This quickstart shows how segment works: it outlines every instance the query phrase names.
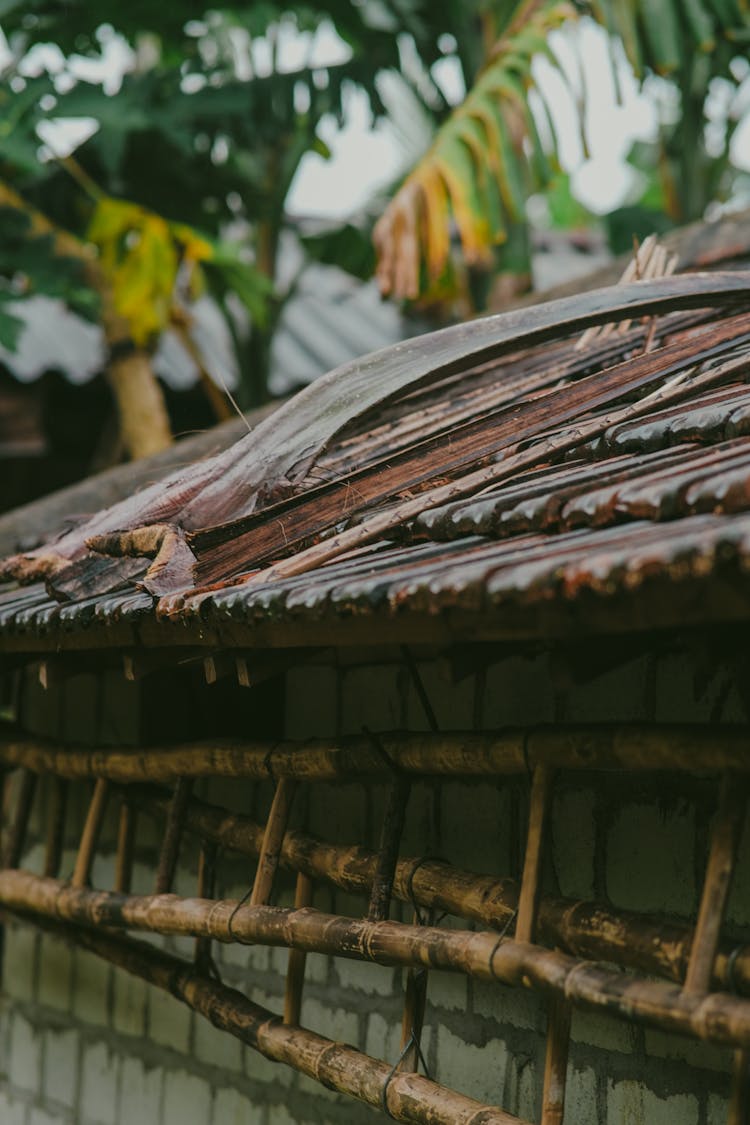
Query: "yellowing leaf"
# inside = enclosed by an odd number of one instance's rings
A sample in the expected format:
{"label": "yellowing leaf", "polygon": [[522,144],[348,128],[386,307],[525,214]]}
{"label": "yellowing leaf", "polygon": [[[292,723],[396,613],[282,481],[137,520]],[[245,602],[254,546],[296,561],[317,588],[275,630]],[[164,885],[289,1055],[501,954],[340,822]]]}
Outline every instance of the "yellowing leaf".
{"label": "yellowing leaf", "polygon": [[472,90],[439,130],[431,147],[404,182],[375,227],[374,240],[378,257],[377,276],[383,293],[411,299],[435,283],[447,268],[451,253],[450,226],[452,218],[461,240],[462,255],[467,264],[481,264],[491,260],[492,248],[505,241],[508,227],[523,220],[526,196],[544,186],[552,171],[542,152],[536,126],[524,96],[531,82],[531,59],[541,51],[549,57],[548,34],[575,13],[570,4],[543,0],[527,0],[493,49]]}
{"label": "yellowing leaf", "polygon": [[159,215],[131,202],[104,197],[98,201],[87,232],[89,240],[98,247],[100,264],[109,284],[114,311],[127,321],[132,339],[144,347],[169,324],[181,260],[188,262],[192,268],[187,279],[191,286],[196,285],[195,268],[198,262],[211,260],[214,255],[213,245],[187,225],[171,223]]}

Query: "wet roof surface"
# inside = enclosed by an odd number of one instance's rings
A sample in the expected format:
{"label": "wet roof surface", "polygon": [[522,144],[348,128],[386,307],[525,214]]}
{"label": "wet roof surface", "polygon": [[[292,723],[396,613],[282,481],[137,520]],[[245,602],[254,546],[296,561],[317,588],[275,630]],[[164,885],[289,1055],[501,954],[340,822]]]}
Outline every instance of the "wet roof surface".
{"label": "wet roof surface", "polygon": [[[610,628],[609,604],[636,627],[750,616],[750,276],[737,272],[640,282],[465,326],[375,354],[304,393],[229,450],[155,485],[42,549],[5,564],[6,586],[0,586],[0,632],[12,648],[151,643],[251,643],[255,633],[268,645],[345,638],[347,629],[395,622],[405,638],[414,623],[432,621],[452,635],[536,634],[560,625],[593,633]],[[610,327],[584,339],[581,331],[593,321]]]}

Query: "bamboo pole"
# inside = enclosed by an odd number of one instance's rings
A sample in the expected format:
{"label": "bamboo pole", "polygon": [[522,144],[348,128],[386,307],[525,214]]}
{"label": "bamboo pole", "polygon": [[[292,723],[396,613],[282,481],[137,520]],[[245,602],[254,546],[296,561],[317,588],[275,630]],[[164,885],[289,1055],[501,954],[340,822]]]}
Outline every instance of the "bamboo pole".
{"label": "bamboo pole", "polygon": [[370,921],[377,921],[387,918],[389,914],[395,873],[398,861],[398,856],[411,784],[408,779],[397,773],[394,777],[389,788],[381,833],[379,850],[371,890],[367,916]]}
{"label": "bamboo pole", "polygon": [[551,796],[552,774],[548,766],[540,765],[534,771],[529,806],[529,820],[523,873],[519,895],[515,934],[516,940],[527,943],[533,941],[536,922],[537,907],[540,891],[540,881],[546,821]]}
{"label": "bamboo pole", "polygon": [[178,778],[167,812],[167,821],[158,864],[155,892],[157,894],[166,893],[171,889],[174,879],[184,827],[186,806],[191,794],[192,779]]}
{"label": "bamboo pole", "polygon": [[[529,819],[524,867],[519,897],[515,936],[515,941],[529,943],[534,940],[540,891],[543,855],[552,790],[553,774],[548,765],[539,765],[534,770],[529,807]],[[548,1023],[543,1087],[541,1125],[559,1125],[563,1122],[571,1016],[571,1009],[564,996],[558,995],[552,998],[548,1006]]]}
{"label": "bamboo pole", "polygon": [[261,846],[250,902],[253,906],[267,903],[270,898],[276,873],[296,787],[296,783],[283,777],[277,784]]}
{"label": "bamboo pole", "polygon": [[[693,935],[691,928],[659,917],[617,910],[596,902],[543,898],[539,904],[538,923],[540,940],[582,957],[615,961],[680,982],[684,980]],[[406,858],[399,861],[394,874],[394,894],[401,900],[502,929],[512,918],[517,906],[517,887],[514,881],[465,871],[438,860]],[[332,845],[290,829],[282,844],[281,861],[286,867],[355,894],[370,895],[377,855],[358,846]],[[187,826],[203,837],[245,854],[258,855],[263,829],[252,821],[194,799],[187,810]],[[720,943],[713,971],[713,986],[729,987],[731,956],[731,984],[739,993],[750,994],[750,947],[736,952],[732,944]],[[158,815],[165,806],[165,798],[157,790],[136,788],[141,807]]]}
{"label": "bamboo pole", "polygon": [[[288,960],[285,989],[284,1012],[283,1019],[285,1024],[298,1025],[300,1021],[305,968],[306,964],[306,951],[295,948],[290,948]],[[312,905],[313,882],[307,875],[300,873],[297,878],[295,893],[295,911]]]}
{"label": "bamboo pole", "polygon": [[[649,772],[673,769],[750,772],[750,755],[747,751],[750,729],[745,726],[653,726],[603,724],[574,727],[520,728],[491,733],[462,732],[386,733],[378,736],[386,755],[400,770],[408,774],[447,776],[500,776],[521,774],[542,764],[551,768],[608,770],[635,769]],[[269,770],[275,778],[288,777],[306,781],[389,775],[389,767],[367,737],[275,743],[218,740],[136,750],[71,750],[42,739],[10,733],[0,736],[0,764],[56,774],[72,779],[105,777],[116,782],[174,782],[181,777],[226,777],[267,778]]]}
{"label": "bamboo pole", "polygon": [[121,804],[119,816],[115,872],[115,890],[122,893],[128,893],[131,889],[134,855],[135,833],[137,816],[135,807],[126,795]]}
{"label": "bamboo pole", "polygon": [[501,937],[495,932],[455,931],[386,921],[376,922],[320,913],[309,908],[297,911],[265,906],[242,906],[235,902],[179,898],[175,896],[127,896],[91,890],[17,870],[0,871],[0,903],[10,910],[101,927],[135,929],[153,933],[208,937],[225,942],[239,940],[379,963],[465,973],[473,978],[541,991],[549,996],[633,1022],[720,1045],[750,1049],[750,1001],[725,993],[692,996],[669,983],[640,978],[539,946]]}
{"label": "bamboo pole", "polygon": [[748,1125],[748,1107],[750,1103],[750,1053],[746,1050],[739,1050],[734,1052],[732,1072],[732,1080],[727,1125]]}
{"label": "bamboo pole", "polygon": [[736,853],[745,816],[746,802],[746,788],[741,780],[728,773],[722,778],[718,810],[712,832],[708,862],[695,933],[692,944],[684,988],[687,993],[700,994],[709,989],[736,857]]}
{"label": "bamboo pole", "polygon": [[51,877],[56,877],[59,873],[63,847],[67,802],[68,781],[62,778],[55,777],[53,786],[51,808],[48,822],[45,849],[44,874]]}
{"label": "bamboo pole", "polygon": [[543,1088],[541,1125],[561,1125],[564,1114],[565,1097],[572,1011],[571,1005],[562,996],[555,996],[548,1005],[548,1021]]}
{"label": "bamboo pole", "polygon": [[[213,899],[216,885],[216,873],[217,847],[211,841],[203,843],[199,854],[198,877],[198,898],[204,898]],[[207,973],[211,965],[211,939],[206,937],[196,937],[194,961],[197,970],[203,973]]]}
{"label": "bamboo pole", "polygon": [[80,842],[72,879],[72,886],[79,888],[86,886],[90,880],[91,870],[106,807],[109,782],[101,777],[96,783],[89,807]]}
{"label": "bamboo pole", "polygon": [[414,1125],[529,1125],[497,1107],[486,1105],[419,1075],[393,1073],[389,1065],[347,1045],[334,1042],[308,1030],[283,1024],[273,1013],[257,1005],[237,991],[197,973],[190,964],[138,941],[116,938],[111,935],[64,926],[56,928],[84,948],[173,995],[220,1029],[233,1035],[272,1061],[284,1063],[327,1087],[380,1109],[385,1098],[391,1118]]}
{"label": "bamboo pole", "polygon": [[37,783],[37,776],[32,772],[25,770],[20,779],[14,819],[6,844],[3,859],[3,867],[14,868],[18,866],[22,856]]}

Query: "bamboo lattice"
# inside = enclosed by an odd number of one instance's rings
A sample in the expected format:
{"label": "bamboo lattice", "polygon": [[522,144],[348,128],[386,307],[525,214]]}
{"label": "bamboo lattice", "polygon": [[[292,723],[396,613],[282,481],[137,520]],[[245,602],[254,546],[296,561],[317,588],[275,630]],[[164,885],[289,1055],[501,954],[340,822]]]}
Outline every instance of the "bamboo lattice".
{"label": "bamboo lattice", "polygon": [[[8,733],[0,739],[0,770],[20,772],[15,804],[3,836],[0,905],[55,931],[174,995],[215,1024],[266,1055],[406,1122],[519,1125],[519,1119],[500,1106],[484,1105],[419,1073],[419,1037],[425,1016],[426,969],[540,991],[548,1001],[548,1024],[540,1125],[563,1125],[571,1015],[576,1006],[734,1049],[735,1055],[729,1125],[747,1120],[750,1046],[750,948],[733,948],[721,932],[747,800],[747,729],[605,726],[506,732],[495,735],[419,734],[302,745],[199,745],[141,751],[77,751]],[[719,798],[695,928],[591,902],[543,896],[541,879],[552,793],[561,772],[583,768],[712,770]],[[472,775],[495,778],[532,770],[525,858],[521,882],[473,874],[441,860],[399,854],[410,778]],[[404,1001],[402,1055],[396,1062],[379,1060],[300,1026],[306,955],[311,952],[408,969]],[[325,842],[288,827],[295,791],[315,781],[381,775],[392,781],[377,852]],[[216,978],[210,943],[218,940],[288,948],[289,952],[283,1017],[267,1011]],[[200,800],[191,792],[194,779],[201,776],[258,777],[271,773],[277,783],[266,825]],[[53,792],[42,871],[35,873],[20,867],[40,773],[53,776]],[[143,817],[161,822],[163,838],[152,895],[130,893],[134,851]],[[258,859],[252,888],[241,901],[216,899],[217,865],[225,849]],[[89,784],[94,783],[70,881],[59,878],[70,786]],[[117,805],[117,849],[113,889],[94,889],[90,879],[105,815]],[[362,918],[325,913],[310,906],[315,886],[324,883],[362,896]],[[196,898],[171,893],[185,836],[198,838],[200,853]],[[195,961],[179,960],[125,934],[138,933],[195,937]],[[288,909],[270,905],[279,868],[296,873],[295,906]],[[413,922],[390,920],[391,897],[414,905]],[[473,932],[449,923],[431,924],[429,910],[477,924]]]}

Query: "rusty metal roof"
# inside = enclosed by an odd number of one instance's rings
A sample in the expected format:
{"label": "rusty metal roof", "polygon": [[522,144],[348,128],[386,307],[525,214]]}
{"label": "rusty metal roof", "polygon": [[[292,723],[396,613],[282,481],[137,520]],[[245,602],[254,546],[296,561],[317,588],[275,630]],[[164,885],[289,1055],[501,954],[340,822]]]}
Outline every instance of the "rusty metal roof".
{"label": "rusty metal roof", "polygon": [[[6,562],[0,596],[0,631],[3,647],[39,649],[148,644],[277,645],[551,635],[734,620],[750,616],[750,273],[740,270],[634,282],[470,323],[389,348],[339,369],[299,395],[225,452],[178,471],[40,549]],[[584,341],[581,333],[589,325],[609,325]]]}

